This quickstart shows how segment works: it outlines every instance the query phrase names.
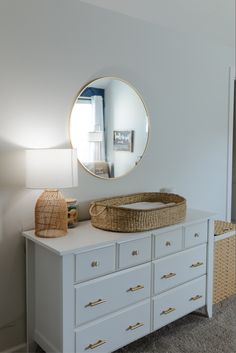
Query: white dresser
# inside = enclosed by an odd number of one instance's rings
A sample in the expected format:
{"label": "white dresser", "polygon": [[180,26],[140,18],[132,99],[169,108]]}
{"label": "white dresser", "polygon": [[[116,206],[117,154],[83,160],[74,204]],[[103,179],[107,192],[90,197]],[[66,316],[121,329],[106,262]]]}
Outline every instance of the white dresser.
{"label": "white dresser", "polygon": [[28,351],[33,352],[36,341],[46,352],[68,353],[111,352],[201,307],[206,306],[208,317],[212,316],[213,227],[213,215],[202,211],[188,210],[186,220],[181,224],[141,233],[119,233],[103,231],[92,227],[90,221],[80,222],[77,228],[71,229],[66,237],[51,239],[36,238],[32,230],[23,233],[26,239],[27,275],[27,311],[28,327],[27,331]]}

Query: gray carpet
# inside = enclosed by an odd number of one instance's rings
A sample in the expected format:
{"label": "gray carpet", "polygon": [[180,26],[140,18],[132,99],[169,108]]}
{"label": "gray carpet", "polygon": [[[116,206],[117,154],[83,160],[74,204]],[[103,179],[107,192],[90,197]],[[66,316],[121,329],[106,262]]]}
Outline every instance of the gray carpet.
{"label": "gray carpet", "polygon": [[[236,353],[236,296],[234,296],[214,306],[214,314],[212,320],[199,314],[194,313],[176,321],[155,332],[116,351],[116,353]],[[36,351],[38,352],[44,353],[40,349]]]}
{"label": "gray carpet", "polygon": [[214,306],[214,314],[212,319],[209,319],[201,315],[191,314],[139,340],[132,343],[121,349],[116,351],[116,353],[236,353],[236,296],[234,296]]}

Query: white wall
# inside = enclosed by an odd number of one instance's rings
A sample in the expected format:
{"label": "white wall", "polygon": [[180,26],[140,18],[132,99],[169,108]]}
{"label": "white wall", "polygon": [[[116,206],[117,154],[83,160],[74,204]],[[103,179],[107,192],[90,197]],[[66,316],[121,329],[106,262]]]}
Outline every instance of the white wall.
{"label": "white wall", "polygon": [[41,147],[69,147],[68,130],[68,121],[73,102],[81,86],[90,80],[103,75],[114,75],[130,81],[142,94],[150,112],[151,122],[151,138],[145,155],[140,164],[126,177],[116,180],[101,180],[88,174],[79,166],[79,189],[66,191],[65,195],[78,197],[81,207],[81,218],[87,217],[88,201],[101,197],[140,191],[154,191],[169,185],[177,192],[185,196],[190,207],[200,208],[216,212],[224,219],[226,203],[227,106],[228,100],[228,67],[234,63],[234,49],[230,47],[208,41],[189,34],[179,33],[124,16],[83,4],[76,0],[0,0],[0,45],[1,49],[0,82],[0,140],[1,158],[0,175],[9,170],[9,178],[2,176],[0,217],[0,327],[9,323],[8,328],[0,329],[0,350],[24,341],[24,316],[25,306],[23,241],[20,237],[21,230],[33,227],[33,209],[39,191],[27,191],[22,188],[24,173],[21,151],[26,148]]}

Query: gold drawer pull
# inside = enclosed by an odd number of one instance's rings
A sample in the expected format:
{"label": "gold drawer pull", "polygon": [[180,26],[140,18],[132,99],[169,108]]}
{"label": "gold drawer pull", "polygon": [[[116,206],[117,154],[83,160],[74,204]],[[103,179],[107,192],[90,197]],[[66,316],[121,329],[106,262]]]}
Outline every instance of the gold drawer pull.
{"label": "gold drawer pull", "polygon": [[139,255],[139,251],[137,250],[133,250],[132,252],[132,256],[136,256]]}
{"label": "gold drawer pull", "polygon": [[94,349],[100,346],[106,344],[104,343],[108,343],[104,340],[98,340],[98,341],[92,344],[90,344],[85,348],[88,349]]}
{"label": "gold drawer pull", "polygon": [[200,299],[204,296],[200,295],[196,295],[196,296],[190,298],[190,301],[195,301]]}
{"label": "gold drawer pull", "polygon": [[193,264],[189,267],[195,268],[203,265],[203,262],[198,262]]}
{"label": "gold drawer pull", "polygon": [[144,288],[144,285],[138,285],[134,287],[130,287],[127,291],[128,293],[129,291],[134,292],[140,290]]}
{"label": "gold drawer pull", "polygon": [[171,308],[168,308],[168,309],[161,312],[161,315],[166,315],[171,313],[175,311],[177,309],[173,308],[169,307]]}
{"label": "gold drawer pull", "polygon": [[199,233],[195,233],[194,236],[195,238],[199,238],[200,236],[200,234]]}
{"label": "gold drawer pull", "polygon": [[98,261],[92,261],[91,263],[91,267],[99,267],[100,266],[100,262]]}
{"label": "gold drawer pull", "polygon": [[171,272],[167,274],[166,274],[161,277],[161,279],[166,279],[171,278],[177,275],[175,274],[177,273],[173,273]]}
{"label": "gold drawer pull", "polygon": [[86,307],[93,307],[97,305],[99,305],[106,302],[106,300],[100,299],[97,300],[92,302],[89,302],[89,303],[84,306]]}
{"label": "gold drawer pull", "polygon": [[165,245],[167,246],[171,246],[171,242],[170,241],[166,241]]}
{"label": "gold drawer pull", "polygon": [[127,329],[128,330],[134,330],[140,327],[144,326],[144,323],[137,322],[137,323],[133,325],[129,325]]}

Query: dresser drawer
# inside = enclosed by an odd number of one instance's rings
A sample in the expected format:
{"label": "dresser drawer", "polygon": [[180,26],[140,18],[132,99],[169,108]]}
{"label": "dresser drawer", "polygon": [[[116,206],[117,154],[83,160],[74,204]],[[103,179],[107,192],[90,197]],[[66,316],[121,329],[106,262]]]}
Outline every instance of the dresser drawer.
{"label": "dresser drawer", "polygon": [[118,245],[118,267],[121,269],[125,268],[150,261],[151,259],[151,236],[143,238],[121,242]]}
{"label": "dresser drawer", "polygon": [[159,235],[155,235],[155,258],[159,258],[170,254],[176,252],[181,251],[183,246],[183,232],[182,227]]}
{"label": "dresser drawer", "polygon": [[101,316],[106,315],[122,308],[133,304],[143,299],[150,297],[151,264],[144,264],[131,269],[125,270],[90,281],[86,283],[79,284],[75,286],[76,300],[76,326],[83,324],[86,322],[96,319]]}
{"label": "dresser drawer", "polygon": [[157,296],[153,299],[154,305],[154,330],[155,330],[195,310],[205,305],[206,299],[206,275],[197,279],[180,286]]}
{"label": "dresser drawer", "polygon": [[79,282],[113,272],[115,269],[115,245],[113,244],[105,247],[84,252],[80,253],[75,256],[75,282]]}
{"label": "dresser drawer", "polygon": [[99,320],[91,324],[84,326],[76,331],[76,353],[90,352],[91,351],[102,353],[106,353],[111,352],[149,333],[150,331],[150,300],[146,301],[133,306],[133,307],[110,316]]}
{"label": "dresser drawer", "polygon": [[157,294],[171,288],[195,278],[201,276],[206,273],[206,244],[194,248],[183,251],[177,254],[171,255],[167,257],[154,261],[154,292]]}
{"label": "dresser drawer", "polygon": [[185,246],[186,248],[195,246],[199,244],[205,243],[207,242],[207,238],[208,230],[207,221],[204,222],[195,224],[188,226],[185,227]]}

